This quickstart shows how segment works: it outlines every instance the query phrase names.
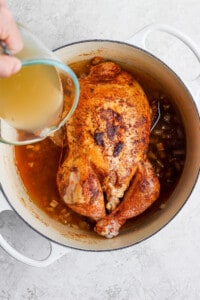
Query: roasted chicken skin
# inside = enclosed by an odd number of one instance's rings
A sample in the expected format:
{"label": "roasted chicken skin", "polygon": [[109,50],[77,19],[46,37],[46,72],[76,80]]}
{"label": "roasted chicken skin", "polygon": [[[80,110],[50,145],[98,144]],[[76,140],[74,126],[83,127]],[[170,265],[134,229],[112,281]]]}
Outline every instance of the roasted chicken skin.
{"label": "roasted chicken skin", "polygon": [[95,231],[99,234],[109,238],[117,235],[121,226],[129,219],[141,213],[151,205],[158,197],[160,188],[158,179],[154,173],[153,169],[147,158],[147,152],[149,141],[151,121],[151,113],[148,101],[143,90],[137,81],[128,73],[122,70],[118,65],[113,62],[94,59],[93,64],[90,69],[89,75],[84,78],[79,79],[81,93],[77,109],[66,125],[66,136],[68,148],[67,154],[58,171],[57,178],[57,183],[60,194],[67,205],[73,210],[96,221]]}

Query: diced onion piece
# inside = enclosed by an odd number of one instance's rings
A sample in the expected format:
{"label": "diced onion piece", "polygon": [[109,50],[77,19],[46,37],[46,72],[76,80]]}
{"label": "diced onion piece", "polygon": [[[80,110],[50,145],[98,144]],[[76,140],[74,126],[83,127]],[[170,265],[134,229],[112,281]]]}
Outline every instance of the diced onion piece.
{"label": "diced onion piece", "polygon": [[162,142],[159,143],[158,142],[156,146],[158,151],[163,151],[164,150],[164,146]]}
{"label": "diced onion piece", "polygon": [[54,198],[50,203],[50,205],[49,203],[50,207],[55,208],[57,207],[59,203],[58,204],[58,200],[57,202]]}

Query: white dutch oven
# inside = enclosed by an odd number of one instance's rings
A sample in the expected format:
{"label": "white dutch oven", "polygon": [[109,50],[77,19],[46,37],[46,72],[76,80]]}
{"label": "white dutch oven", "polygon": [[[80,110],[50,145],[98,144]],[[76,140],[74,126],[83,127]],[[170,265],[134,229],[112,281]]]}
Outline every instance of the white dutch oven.
{"label": "white dutch oven", "polygon": [[97,55],[119,62],[124,62],[131,67],[143,70],[151,75],[161,83],[171,94],[180,112],[185,126],[187,142],[187,153],[185,166],[180,180],[176,188],[171,196],[168,200],[164,209],[158,211],[147,217],[144,222],[136,227],[122,230],[119,236],[113,239],[105,239],[92,232],[87,233],[83,230],[79,230],[59,224],[55,221],[51,219],[32,202],[27,193],[18,174],[14,162],[14,147],[2,144],[0,146],[0,179],[2,191],[0,195],[0,211],[14,209],[21,218],[35,230],[50,240],[52,247],[49,257],[41,261],[36,261],[24,256],[11,247],[0,234],[0,245],[10,254],[17,259],[27,264],[40,267],[48,265],[69,251],[69,247],[85,250],[102,251],[118,249],[132,245],[152,235],[165,225],[174,217],[184,204],[188,198],[194,186],[198,176],[200,161],[199,114],[194,101],[198,92],[199,78],[185,84],[173,71],[162,62],[143,49],[145,49],[145,41],[149,33],[153,30],[159,30],[167,32],[178,38],[186,44],[193,52],[200,62],[200,51],[196,45],[186,36],[170,27],[159,24],[155,24],[146,27],[131,38],[129,43],[99,40],[83,41],[68,45],[56,51],[58,56],[67,63],[71,63],[82,60],[89,59]]}

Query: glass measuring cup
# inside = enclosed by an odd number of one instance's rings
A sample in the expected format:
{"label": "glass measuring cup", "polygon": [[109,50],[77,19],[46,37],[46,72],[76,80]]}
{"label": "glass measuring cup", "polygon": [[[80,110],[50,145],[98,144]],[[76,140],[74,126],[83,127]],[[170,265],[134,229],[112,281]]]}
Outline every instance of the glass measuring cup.
{"label": "glass measuring cup", "polygon": [[24,47],[21,52],[16,55],[22,61],[22,67],[20,71],[8,78],[0,78],[0,142],[16,145],[24,145],[42,140],[52,134],[63,126],[73,113],[78,103],[79,95],[79,85],[77,77],[71,69],[62,62],[49,50],[28,30],[22,25],[18,25],[24,43]]}

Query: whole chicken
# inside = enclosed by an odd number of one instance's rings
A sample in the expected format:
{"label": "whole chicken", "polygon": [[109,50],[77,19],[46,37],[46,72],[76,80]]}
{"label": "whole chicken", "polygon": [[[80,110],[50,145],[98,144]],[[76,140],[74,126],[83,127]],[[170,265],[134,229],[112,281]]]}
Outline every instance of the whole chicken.
{"label": "whole chicken", "polygon": [[77,213],[88,217],[96,221],[95,231],[99,234],[108,238],[118,235],[120,227],[125,223],[127,219],[132,218],[142,213],[158,198],[160,189],[159,181],[147,157],[151,122],[151,110],[145,94],[138,82],[128,72],[124,71],[114,62],[94,58],[88,76],[79,79],[81,93],[77,109],[66,125],[66,136],[68,148],[67,154],[59,168],[57,176],[57,185],[61,196],[67,205]]}

